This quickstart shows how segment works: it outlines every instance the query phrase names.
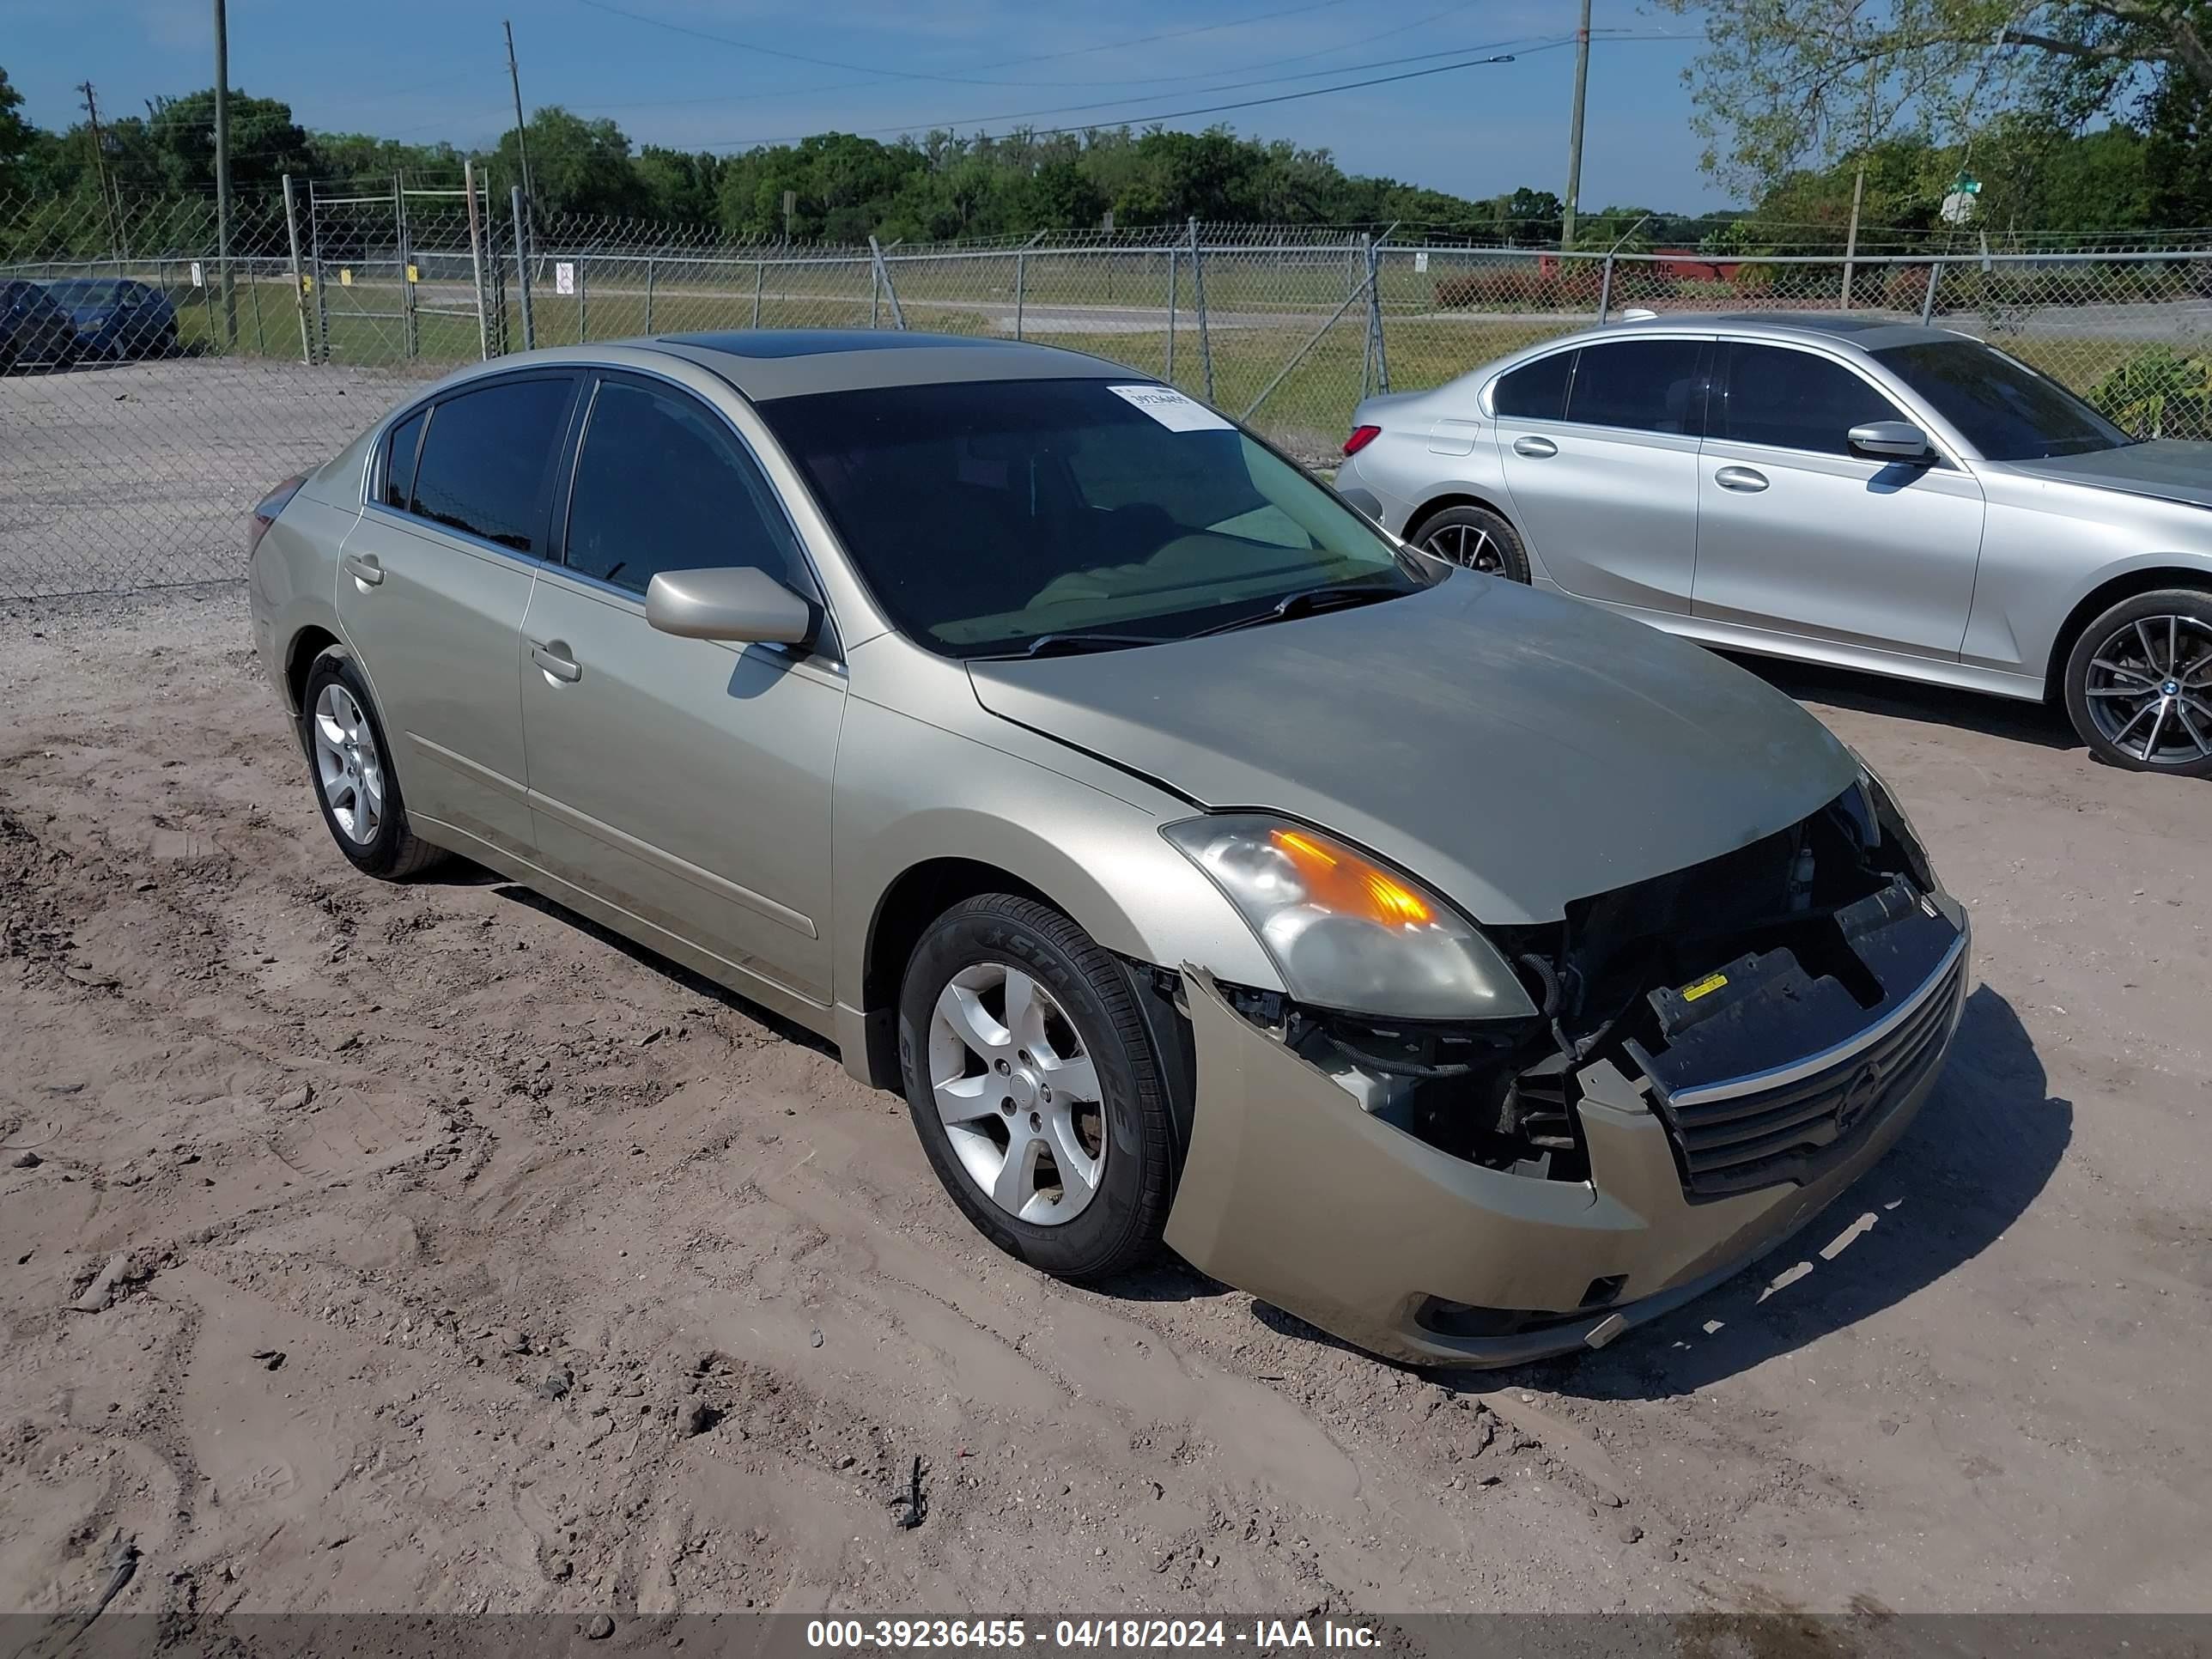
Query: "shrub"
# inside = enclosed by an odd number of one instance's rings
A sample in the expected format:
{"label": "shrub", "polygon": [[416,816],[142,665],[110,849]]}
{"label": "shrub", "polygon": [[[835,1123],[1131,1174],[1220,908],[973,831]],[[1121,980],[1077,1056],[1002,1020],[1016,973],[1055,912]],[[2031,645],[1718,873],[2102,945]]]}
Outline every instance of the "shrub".
{"label": "shrub", "polygon": [[2115,423],[2142,437],[2212,438],[2212,358],[2179,354],[2168,346],[2158,343],[2140,350],[2106,375],[2089,393],[2089,402]]}

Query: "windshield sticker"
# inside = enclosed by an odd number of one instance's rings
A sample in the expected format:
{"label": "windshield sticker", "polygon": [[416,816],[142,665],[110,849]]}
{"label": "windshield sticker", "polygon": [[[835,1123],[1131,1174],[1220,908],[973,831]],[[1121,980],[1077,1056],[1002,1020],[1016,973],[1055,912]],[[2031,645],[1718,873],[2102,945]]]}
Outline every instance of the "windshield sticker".
{"label": "windshield sticker", "polygon": [[1157,385],[1114,385],[1107,389],[1142,410],[1166,428],[1175,431],[1233,430],[1233,423],[1173,388]]}

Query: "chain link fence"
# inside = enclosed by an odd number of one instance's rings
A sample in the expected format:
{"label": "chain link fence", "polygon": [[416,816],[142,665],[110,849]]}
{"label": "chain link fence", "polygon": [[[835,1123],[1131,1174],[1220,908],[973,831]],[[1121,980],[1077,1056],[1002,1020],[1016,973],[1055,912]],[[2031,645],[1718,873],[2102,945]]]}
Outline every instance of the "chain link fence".
{"label": "chain link fence", "polygon": [[1340,228],[1203,224],[934,245],[796,245],[729,239],[707,228],[530,215],[518,191],[489,192],[471,176],[460,189],[289,184],[283,195],[234,204],[228,260],[208,202],[0,202],[0,600],[237,579],[242,574],[245,513],[272,482],[324,460],[415,386],[461,364],[531,348],[723,328],[900,328],[1032,340],[1089,352],[1166,380],[1243,417],[1310,464],[1327,465],[1364,395],[1438,385],[1522,345],[1634,313],[1850,311],[1923,319],[1981,336],[2049,373],[2142,435],[2212,439],[2212,250],[1927,253],[1738,258],[1684,252],[1530,250]]}

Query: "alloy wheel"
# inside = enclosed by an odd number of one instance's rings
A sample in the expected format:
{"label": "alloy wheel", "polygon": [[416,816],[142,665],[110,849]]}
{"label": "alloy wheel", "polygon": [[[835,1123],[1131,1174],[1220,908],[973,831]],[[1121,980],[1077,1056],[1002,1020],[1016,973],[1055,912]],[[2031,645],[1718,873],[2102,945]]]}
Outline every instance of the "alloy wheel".
{"label": "alloy wheel", "polygon": [[316,700],[312,723],[315,763],[319,787],[332,817],[349,840],[365,848],[374,842],[385,819],[386,778],[373,732],[360,705],[343,684],[334,682],[324,685]]}
{"label": "alloy wheel", "polygon": [[1044,1226],[1066,1223],[1082,1212],[1097,1193],[1107,1157],[1103,1106],[1096,1067],[1073,1023],[1049,991],[1025,971],[1006,964],[985,961],[961,970],[942,988],[933,1009],[928,1042],[931,1089],[951,1145],[975,1185],[1001,1210],[1024,1221]]}
{"label": "alloy wheel", "polygon": [[2103,736],[2124,753],[2152,767],[2185,765],[2212,758],[2212,623],[2193,617],[2171,614],[2135,620],[2120,627],[2100,645],[2088,666],[2084,690],[2091,715]]}
{"label": "alloy wheel", "polygon": [[1503,574],[1506,565],[1496,538],[1480,526],[1464,524],[1449,524],[1437,528],[1423,544],[1427,550],[1454,563],[1487,574]]}

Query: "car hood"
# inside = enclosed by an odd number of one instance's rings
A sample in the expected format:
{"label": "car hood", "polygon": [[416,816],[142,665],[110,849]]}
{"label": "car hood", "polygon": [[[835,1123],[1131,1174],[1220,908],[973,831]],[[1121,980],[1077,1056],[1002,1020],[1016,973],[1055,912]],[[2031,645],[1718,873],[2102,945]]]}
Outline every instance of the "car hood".
{"label": "car hood", "polygon": [[2021,461],[2009,464],[2017,471],[2028,476],[2212,507],[2212,443],[2155,439],[2119,448],[2078,455]]}
{"label": "car hood", "polygon": [[1407,598],[1198,640],[1084,656],[969,664],[976,696],[990,712],[1144,775],[1210,809],[1272,808],[1363,844],[1449,896],[1479,921],[1503,924],[1558,921],[1570,902],[1702,861],[1787,827],[1835,799],[1858,775],[1850,751],[1790,700],[1743,669],[1645,625],[1492,578],[1462,573]]}

